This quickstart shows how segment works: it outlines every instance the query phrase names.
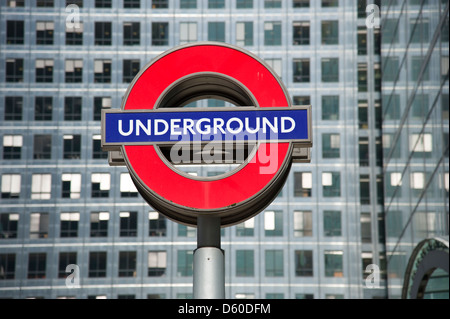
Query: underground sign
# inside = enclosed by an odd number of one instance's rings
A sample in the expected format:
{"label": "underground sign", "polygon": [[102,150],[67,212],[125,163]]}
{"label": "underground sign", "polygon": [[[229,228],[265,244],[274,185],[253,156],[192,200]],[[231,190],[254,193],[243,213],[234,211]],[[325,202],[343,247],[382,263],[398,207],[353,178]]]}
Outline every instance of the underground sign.
{"label": "underground sign", "polygon": [[[240,48],[226,44],[206,42],[177,47],[165,52],[146,65],[136,76],[126,92],[120,110],[102,110],[102,149],[119,154],[140,194],[153,208],[174,221],[191,226],[197,226],[197,218],[200,214],[213,215],[220,218],[222,226],[230,226],[244,221],[260,212],[271,203],[283,186],[293,162],[310,162],[309,150],[312,145],[310,106],[292,106],[286,89],[277,75],[259,58]],[[227,173],[212,177],[199,177],[190,175],[177,168],[175,164],[239,163],[237,167]],[[206,98],[220,99],[237,105],[228,107],[182,107],[191,102]]]}

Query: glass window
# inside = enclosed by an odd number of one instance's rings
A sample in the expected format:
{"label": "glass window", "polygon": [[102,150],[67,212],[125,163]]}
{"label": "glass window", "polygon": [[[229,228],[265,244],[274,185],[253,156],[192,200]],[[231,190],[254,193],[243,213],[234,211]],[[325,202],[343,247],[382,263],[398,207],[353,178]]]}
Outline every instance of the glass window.
{"label": "glass window", "polygon": [[30,279],[41,279],[46,278],[46,253],[29,253],[28,258],[28,273],[27,278]]}
{"label": "glass window", "polygon": [[51,159],[52,143],[52,136],[50,135],[44,134],[46,135],[36,135],[34,136],[33,149],[33,159]]}
{"label": "glass window", "polygon": [[193,250],[178,250],[177,253],[177,275],[179,276],[186,277],[184,276],[191,277],[193,274]]}
{"label": "glass window", "polygon": [[328,277],[343,277],[343,252],[341,251],[325,251],[324,255],[325,261],[325,276]]}
{"label": "glass window", "polygon": [[108,46],[112,44],[112,23],[110,22],[95,22],[95,33],[94,44],[97,45],[101,45],[103,46],[108,45]]}
{"label": "glass window", "polygon": [[322,7],[338,7],[339,3],[339,0],[322,0]]}
{"label": "glass window", "polygon": [[309,8],[310,4],[310,0],[293,0],[293,8]]}
{"label": "glass window", "polygon": [[280,277],[284,276],[283,250],[266,250],[265,253],[265,276],[270,277]]}
{"label": "glass window", "polygon": [[61,197],[66,198],[76,199],[80,198],[81,186],[81,174],[70,174],[65,173],[67,174],[62,174],[62,192]]}
{"label": "glass window", "polygon": [[254,218],[250,218],[244,222],[237,225],[236,226],[236,236],[240,237],[249,236],[254,236]]}
{"label": "glass window", "polygon": [[299,21],[297,22],[293,22],[293,45],[309,45],[310,43],[310,22],[308,21]]}
{"label": "glass window", "polygon": [[168,22],[153,22],[152,25],[152,45],[157,46],[165,46],[169,44],[168,42],[169,36],[169,26]]}
{"label": "glass window", "polygon": [[21,159],[21,154],[23,143],[23,136],[21,135],[4,135],[3,138],[3,159]]}
{"label": "glass window", "polygon": [[236,44],[239,46],[251,46],[254,44],[253,41],[253,22],[251,21],[249,22],[237,22],[236,25]]}
{"label": "glass window", "polygon": [[236,8],[239,9],[244,9],[253,8],[253,0],[236,0]]}
{"label": "glass window", "polygon": [[107,237],[108,235],[108,225],[110,217],[110,216],[109,212],[92,212],[90,216],[90,237]]}
{"label": "glass window", "polygon": [[325,210],[323,213],[324,226],[324,236],[328,237],[337,236],[341,236],[342,234],[342,230],[341,213],[342,212],[338,211]]}
{"label": "glass window", "polygon": [[367,28],[365,27],[358,27],[357,39],[358,43],[358,55],[367,55]]}
{"label": "glass window", "polygon": [[140,23],[138,22],[124,22],[123,27],[123,45],[130,46],[135,45],[139,45],[140,43]]}
{"label": "glass window", "polygon": [[140,68],[140,60],[130,60],[126,59],[128,60],[123,60],[123,83],[128,83],[132,81],[137,73],[139,72]]}
{"label": "glass window", "polygon": [[180,9],[193,9],[197,8],[197,0],[180,0]]}
{"label": "glass window", "polygon": [[400,20],[396,18],[388,18],[383,20],[385,22],[381,25],[382,42],[383,44],[398,43],[399,39],[398,26],[398,24]]}
{"label": "glass window", "polygon": [[225,22],[208,22],[208,41],[212,41],[225,42]]}
{"label": "glass window", "polygon": [[369,166],[369,141],[368,137],[359,137],[359,165],[362,166]]}
{"label": "glass window", "polygon": [[149,212],[149,236],[152,237],[162,237],[167,235],[167,219],[161,214],[157,212]]}
{"label": "glass window", "polygon": [[49,233],[49,214],[47,213],[31,213],[30,216],[30,239],[47,238]]}
{"label": "glass window", "polygon": [[19,219],[20,215],[17,213],[3,213],[1,214],[0,215],[0,239],[6,239],[17,238],[18,226]]}
{"label": "glass window", "polygon": [[363,205],[369,205],[371,201],[370,196],[370,179],[369,175],[360,175],[360,203]]}
{"label": "glass window", "polygon": [[322,82],[338,82],[339,80],[339,59],[337,58],[323,58],[321,62],[322,64]]}
{"label": "glass window", "polygon": [[148,273],[147,271],[148,276],[157,277],[164,276],[166,272],[167,264],[167,252],[165,251],[149,251],[148,254]]}
{"label": "glass window", "polygon": [[389,56],[384,59],[384,62],[382,76],[382,80],[385,81],[395,81],[399,72],[399,58],[397,57]]}
{"label": "glass window", "polygon": [[366,10],[365,12],[367,5],[367,0],[358,0],[357,3],[357,17],[358,19],[362,18],[366,18]]}
{"label": "glass window", "polygon": [[275,45],[281,45],[281,22],[265,22],[264,25],[264,45],[270,46]]}
{"label": "glass window", "polygon": [[221,9],[225,8],[225,0],[208,0],[208,9]]}
{"label": "glass window", "polygon": [[95,60],[94,63],[94,83],[111,83],[111,60]]}
{"label": "glass window", "polygon": [[268,58],[270,59],[265,59],[266,63],[271,67],[280,78],[282,77],[282,60],[278,58]]}
{"label": "glass window", "polygon": [[368,73],[367,67],[367,63],[358,63],[358,69],[357,73],[358,79],[358,92],[367,92],[368,88],[368,82],[367,71]]}
{"label": "glass window", "polygon": [[410,31],[412,35],[411,38],[411,42],[414,43],[428,43],[429,41],[429,20],[428,18],[424,18],[423,17],[418,21],[417,22],[416,18],[410,20]]}
{"label": "glass window", "polygon": [[265,211],[264,214],[264,222],[265,236],[282,236],[283,234],[283,212],[281,211]]}
{"label": "glass window", "polygon": [[168,7],[168,0],[152,0],[152,9],[167,9]]}
{"label": "glass window", "polygon": [[110,174],[108,173],[95,173],[91,175],[91,196],[94,197],[109,197],[110,183]]}
{"label": "glass window", "polygon": [[311,100],[310,96],[295,96],[294,95],[293,100],[294,105],[309,105],[311,104]]}
{"label": "glass window", "polygon": [[54,41],[53,39],[54,35],[54,22],[52,21],[37,21],[36,24],[36,44],[39,45],[53,45]]}
{"label": "glass window", "polygon": [[367,100],[358,100],[358,124],[360,129],[368,129],[368,104]]}
{"label": "glass window", "polygon": [[53,7],[54,5],[54,1],[52,0],[37,0],[36,3],[37,7]]}
{"label": "glass window", "polygon": [[129,173],[121,173],[120,176],[120,189],[121,197],[136,197],[138,196],[138,192],[131,178]]}
{"label": "glass window", "polygon": [[107,269],[107,252],[99,251],[101,252],[90,252],[89,255],[89,270],[88,277],[92,278],[105,277],[106,277]]}
{"label": "glass window", "polygon": [[297,197],[311,197],[312,181],[312,173],[308,172],[295,172],[294,175],[294,196]]}
{"label": "glass window", "polygon": [[197,41],[197,23],[195,22],[180,22],[180,44],[183,44]]}
{"label": "glass window", "polygon": [[123,6],[125,7],[123,8],[140,8],[140,0],[124,0]]}
{"label": "glass window", "polygon": [[7,5],[9,7],[13,8],[20,7],[24,7],[24,4],[25,0],[8,0]]}
{"label": "glass window", "polygon": [[421,56],[412,56],[411,59],[411,78],[414,82],[415,81],[419,80],[419,76],[422,75],[421,81],[428,81],[429,79],[429,68],[427,67],[422,71],[423,64],[424,58]]}
{"label": "glass window", "polygon": [[120,237],[136,237],[137,235],[137,212],[121,212],[119,213],[120,223]]}
{"label": "glass window", "polygon": [[312,277],[313,275],[313,254],[312,250],[296,250],[295,253],[295,275],[297,276],[308,277]]}
{"label": "glass window", "polygon": [[65,82],[68,83],[80,83],[82,82],[83,60],[66,60],[65,63]]}
{"label": "glass window", "polygon": [[312,212],[310,211],[295,211],[294,214],[294,237],[308,237],[312,236]]}
{"label": "glass window", "polygon": [[136,251],[121,251],[119,252],[118,273],[118,277],[136,277]]}
{"label": "glass window", "polygon": [[364,243],[370,243],[372,242],[371,225],[371,217],[370,213],[366,213],[362,212],[360,216],[361,234],[361,242]]}
{"label": "glass window", "polygon": [[77,264],[77,252],[60,252],[59,255],[58,274],[58,278],[67,278],[68,274],[66,271],[67,266],[71,264]]}
{"label": "glass window", "polygon": [[339,158],[340,156],[340,134],[329,133],[326,133],[322,134],[322,157],[325,158]]}
{"label": "glass window", "polygon": [[68,97],[66,96],[64,100],[64,120],[67,121],[81,121],[82,117],[82,97]]}
{"label": "glass window", "polygon": [[194,227],[178,224],[178,236],[183,237],[196,237],[197,235],[196,228]]}
{"label": "glass window", "polygon": [[5,71],[6,69],[5,77],[5,81],[8,82],[23,82],[23,59],[21,59],[7,58],[5,62],[6,62],[6,64]]}
{"label": "glass window", "polygon": [[7,199],[12,198],[19,198],[20,194],[21,182],[21,175],[19,174],[4,174],[2,175],[1,186],[1,198]]}
{"label": "glass window", "polygon": [[0,280],[9,279],[14,279],[15,277],[15,254],[11,253],[10,254],[6,254],[2,253],[1,255],[0,253],[0,269],[2,269],[2,271],[0,274]]}
{"label": "glass window", "polygon": [[20,20],[10,20],[6,21],[6,44],[24,44],[24,21]]}
{"label": "glass window", "polygon": [[4,117],[5,121],[18,121],[22,120],[23,98],[24,97],[18,96],[6,96],[5,99],[5,110]]}
{"label": "glass window", "polygon": [[83,38],[84,26],[83,22],[80,21],[80,22],[72,24],[67,24],[66,22],[66,45],[82,45],[83,43]]}
{"label": "glass window", "polygon": [[60,214],[60,237],[77,237],[78,235],[78,226],[80,218],[80,213],[76,212],[64,212]]}
{"label": "glass window", "polygon": [[253,277],[254,275],[254,251],[252,250],[236,250],[236,276],[239,277]]}
{"label": "glass window", "polygon": [[341,184],[340,177],[340,172],[323,172],[322,175],[323,197],[336,197],[341,196],[340,185]]}
{"label": "glass window", "polygon": [[37,121],[51,121],[52,119],[53,107],[53,97],[49,96],[36,96],[35,99],[35,115],[34,119]]}
{"label": "glass window", "polygon": [[80,159],[81,157],[81,135],[64,135],[63,138],[63,158],[66,159]]}
{"label": "glass window", "polygon": [[282,3],[281,0],[264,0],[264,8],[280,8],[282,7]]}
{"label": "glass window", "polygon": [[101,135],[93,135],[92,140],[92,158],[95,159],[107,159],[108,157],[108,153],[107,151],[103,151],[101,147]]}
{"label": "glass window", "polygon": [[111,8],[112,6],[112,0],[95,0],[95,8]]}
{"label": "glass window", "polygon": [[321,39],[321,43],[325,45],[335,45],[339,43],[339,25],[337,20],[332,20],[334,21],[322,21],[321,26],[322,35]]}
{"label": "glass window", "polygon": [[419,156],[425,153],[427,153],[431,154],[431,153],[433,149],[433,143],[432,134],[428,133],[423,133],[425,134],[411,134],[409,137],[409,148],[410,152],[413,152],[418,153]]}
{"label": "glass window", "polygon": [[35,199],[46,200],[51,198],[51,185],[52,187],[51,180],[51,174],[33,174],[32,176],[31,195],[31,199]]}
{"label": "glass window", "polygon": [[310,60],[308,59],[294,59],[293,62],[293,82],[296,83],[302,83],[310,82]]}
{"label": "glass window", "polygon": [[103,108],[111,108],[111,105],[112,101],[111,97],[94,97],[94,101],[93,120],[96,121],[100,121],[101,119],[101,112]]}
{"label": "glass window", "polygon": [[383,107],[385,114],[385,120],[399,120],[401,115],[400,102],[400,95],[398,94],[394,94],[390,95],[383,95],[382,98],[383,103]]}

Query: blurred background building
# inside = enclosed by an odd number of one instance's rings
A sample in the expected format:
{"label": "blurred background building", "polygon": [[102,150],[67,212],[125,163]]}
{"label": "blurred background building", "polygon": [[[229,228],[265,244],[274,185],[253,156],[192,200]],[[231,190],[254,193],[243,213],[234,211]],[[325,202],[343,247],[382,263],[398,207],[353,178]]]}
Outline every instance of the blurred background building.
{"label": "blurred background building", "polygon": [[[196,229],[171,222],[147,205],[139,196],[125,167],[108,167],[107,154],[100,149],[100,116],[102,108],[119,108],[126,89],[140,68],[164,51],[178,45],[200,41],[220,41],[243,47],[266,61],[283,80],[295,105],[313,105],[313,143],[311,164],[294,164],[285,186],[276,199],[263,213],[241,224],[222,229],[222,244],[226,259],[226,298],[399,298],[418,282],[427,297],[448,296],[448,1],[425,1],[275,0],[97,0],[93,1],[5,0],[0,7],[0,186],[0,298],[192,298],[192,258],[196,243]],[[417,270],[431,251],[447,254],[447,269],[437,261],[438,269],[422,277]],[[191,174],[213,176],[231,169],[226,166],[180,167]],[[80,288],[68,288],[66,266],[78,265]],[[211,107],[226,105],[222,100],[201,100],[189,106]],[[381,27],[370,17],[365,8],[380,8]],[[425,278],[433,278],[429,286]]]}

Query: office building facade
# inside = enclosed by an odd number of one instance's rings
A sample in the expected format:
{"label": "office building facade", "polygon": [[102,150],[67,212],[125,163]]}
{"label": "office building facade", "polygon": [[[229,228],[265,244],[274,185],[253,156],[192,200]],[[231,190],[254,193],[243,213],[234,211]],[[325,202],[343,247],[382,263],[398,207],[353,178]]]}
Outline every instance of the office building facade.
{"label": "office building facade", "polygon": [[[127,87],[141,67],[163,52],[177,45],[200,41],[219,41],[239,46],[261,57],[281,77],[295,105],[312,105],[313,145],[310,164],[294,164],[285,186],[272,204],[257,216],[238,225],[222,229],[222,247],[225,251],[226,298],[385,298],[386,294],[381,117],[381,88],[380,29],[366,26],[366,7],[373,1],[320,0],[260,0],[163,0],[31,1],[9,0],[0,8],[0,132],[1,180],[0,297],[5,298],[192,298],[192,258],[196,243],[196,230],[170,221],[147,205],[138,195],[125,167],[109,167],[106,153],[100,147],[100,115],[103,108],[119,108]],[[195,175],[214,176],[231,168],[211,165],[202,167],[188,166],[180,168]],[[194,106],[221,106],[222,100],[197,101]],[[376,270],[380,270],[380,281],[371,280]]]}
{"label": "office building facade", "polygon": [[[388,286],[389,298],[410,297],[431,298],[448,298],[448,222],[449,159],[448,64],[449,59],[448,50],[448,1],[390,1],[389,5],[382,7],[382,58],[383,152],[384,156],[386,239]],[[421,267],[426,269],[420,274]]]}

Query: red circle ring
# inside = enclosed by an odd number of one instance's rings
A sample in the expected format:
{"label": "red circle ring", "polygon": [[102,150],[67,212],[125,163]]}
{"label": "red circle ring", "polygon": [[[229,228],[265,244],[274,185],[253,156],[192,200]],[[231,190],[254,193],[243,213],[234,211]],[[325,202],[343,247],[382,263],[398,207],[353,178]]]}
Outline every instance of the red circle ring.
{"label": "red circle ring", "polygon": [[[252,161],[247,161],[230,174],[211,179],[204,180],[188,176],[175,168],[164,159],[153,145],[122,145],[122,151],[131,176],[140,192],[152,206],[168,217],[184,224],[195,225],[198,214],[214,213],[223,219],[222,225],[236,224],[257,214],[271,202],[262,205],[257,203],[267,190],[281,178],[284,182],[290,169],[292,149],[291,143],[272,143],[270,148],[267,143],[261,143]],[[206,42],[180,46],[166,52],[154,59],[141,70],[130,85],[122,105],[122,110],[155,109],[158,99],[168,87],[178,80],[190,75],[204,72],[222,74],[238,81],[252,93],[259,107],[286,107],[291,105],[287,91],[279,79],[269,67],[254,55],[239,48],[227,44]],[[272,172],[261,174],[261,168],[276,164]],[[276,194],[282,187],[277,186]],[[247,211],[236,214],[240,210]],[[177,212],[172,214],[166,212]]]}

